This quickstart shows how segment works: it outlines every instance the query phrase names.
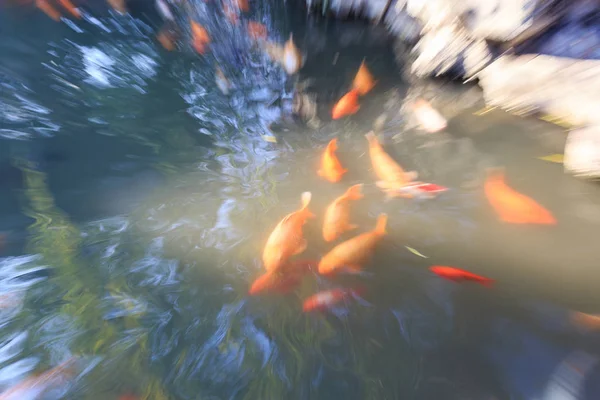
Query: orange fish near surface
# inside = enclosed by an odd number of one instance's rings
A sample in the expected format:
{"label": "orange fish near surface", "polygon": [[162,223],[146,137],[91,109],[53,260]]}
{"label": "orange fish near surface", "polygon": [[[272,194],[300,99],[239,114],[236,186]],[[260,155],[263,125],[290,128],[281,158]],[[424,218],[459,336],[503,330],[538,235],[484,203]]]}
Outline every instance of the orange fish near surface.
{"label": "orange fish near surface", "polygon": [[173,51],[175,48],[175,35],[172,31],[165,27],[163,27],[157,35],[157,39],[162,46],[162,47],[168,51]]}
{"label": "orange fish near surface", "polygon": [[353,81],[353,89],[357,90],[359,95],[363,96],[369,92],[377,84],[367,67],[364,60],[363,60],[355,77]]}
{"label": "orange fish near surface", "polygon": [[327,208],[324,219],[323,232],[323,237],[325,241],[330,242],[335,240],[344,232],[358,228],[358,225],[352,224],[350,222],[350,202],[365,197],[362,193],[363,184],[358,184],[350,187],[346,192],[331,203]]}
{"label": "orange fish near surface", "polygon": [[347,169],[344,169],[341,164],[335,153],[338,148],[337,145],[337,138],[333,138],[328,144],[324,152],[321,161],[321,169],[318,170],[318,175],[327,180],[333,183],[340,181],[342,177],[347,171]]}
{"label": "orange fish near surface", "polygon": [[303,304],[303,312],[309,312],[317,310],[324,310],[344,300],[352,295],[357,294],[357,291],[350,289],[342,289],[339,288],[320,292],[306,299]]}
{"label": "orange fish near surface", "polygon": [[369,143],[369,153],[373,169],[379,180],[376,184],[380,188],[387,193],[389,197],[406,197],[410,195],[400,190],[405,186],[411,183],[417,176],[416,172],[405,172],[402,168],[383,148],[375,135],[372,131],[365,135]]}
{"label": "orange fish near surface", "polygon": [[263,40],[267,38],[267,29],[265,25],[261,23],[254,21],[250,21],[247,28],[249,36],[254,40]]}
{"label": "orange fish near surface", "polygon": [[190,25],[192,33],[192,45],[196,51],[200,54],[205,54],[207,45],[211,42],[210,37],[208,33],[204,27],[198,23],[190,19]]}
{"label": "orange fish near surface", "polygon": [[380,241],[386,233],[387,214],[380,214],[377,220],[376,226],[374,230],[359,235],[340,244],[335,247],[321,259],[318,268],[319,274],[330,274],[335,272],[340,269],[346,268],[358,272],[362,270],[362,266],[372,254],[376,244]]}
{"label": "orange fish near surface", "polygon": [[600,331],[600,315],[589,314],[581,312],[571,312],[570,318],[573,323],[577,325],[577,326],[586,330],[591,330]]}
{"label": "orange fish near surface", "polygon": [[314,218],[315,216],[308,208],[312,196],[310,192],[304,192],[301,197],[302,201],[302,207],[298,210],[289,214],[280,221],[271,234],[268,239],[263,252],[263,262],[267,272],[275,271],[286,264],[290,257],[301,253],[307,248],[307,242],[303,236],[303,226],[308,218]]}
{"label": "orange fish near surface", "polygon": [[355,114],[360,108],[358,101],[358,97],[359,93],[357,89],[352,89],[341,98],[334,106],[332,110],[332,119],[336,120],[347,116]]}
{"label": "orange fish near surface", "polygon": [[250,295],[255,295],[266,292],[276,292],[282,294],[288,293],[295,288],[301,283],[302,279],[317,263],[312,261],[301,260],[299,261],[289,262],[278,270],[273,272],[268,272],[255,280],[251,286],[249,292]]}
{"label": "orange fish near surface", "polygon": [[485,195],[497,214],[500,220],[508,223],[519,224],[539,224],[552,225],[556,224],[556,220],[550,212],[531,198],[514,190],[505,183],[505,176],[504,171],[500,170],[488,171],[488,176],[484,185]]}
{"label": "orange fish near surface", "polygon": [[64,8],[73,16],[78,19],[82,17],[80,13],[70,0],[59,0],[59,2],[62,6]]}
{"label": "orange fish near surface", "polygon": [[248,0],[236,0],[236,4],[240,11],[244,12],[248,12],[249,10],[249,5]]}
{"label": "orange fish near surface", "polygon": [[470,281],[474,282],[490,287],[492,286],[494,281],[492,279],[477,275],[473,273],[453,267],[447,266],[433,266],[429,269],[437,275],[443,278],[456,282]]}
{"label": "orange fish near surface", "polygon": [[48,2],[48,0],[36,0],[35,4],[36,4],[37,9],[38,8],[51,18],[55,20],[55,21],[59,21],[62,15],[57,9]]}

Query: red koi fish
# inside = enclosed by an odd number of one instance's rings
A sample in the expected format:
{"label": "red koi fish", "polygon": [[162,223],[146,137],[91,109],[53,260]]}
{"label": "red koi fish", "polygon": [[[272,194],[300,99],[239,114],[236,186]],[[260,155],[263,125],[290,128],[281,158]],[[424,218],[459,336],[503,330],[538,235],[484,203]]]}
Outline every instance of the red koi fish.
{"label": "red koi fish", "polygon": [[322,311],[346,299],[352,295],[358,294],[358,291],[354,289],[338,288],[320,292],[306,299],[303,304],[303,312],[309,312],[317,310]]}
{"label": "red koi fish", "polygon": [[453,267],[447,266],[433,266],[429,268],[432,272],[441,277],[452,281],[457,282],[469,281],[478,283],[488,287],[492,286],[494,282],[492,279],[477,275],[470,272]]}
{"label": "red koi fish", "polygon": [[431,183],[415,182],[414,183],[404,186],[398,189],[398,192],[402,193],[406,197],[429,199],[431,199],[436,197],[440,194],[448,190],[446,187]]}

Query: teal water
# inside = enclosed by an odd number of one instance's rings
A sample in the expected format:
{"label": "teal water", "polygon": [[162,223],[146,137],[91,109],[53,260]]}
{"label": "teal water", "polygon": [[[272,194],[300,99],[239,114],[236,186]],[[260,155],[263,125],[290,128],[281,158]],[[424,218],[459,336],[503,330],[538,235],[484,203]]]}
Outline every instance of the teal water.
{"label": "teal water", "polygon": [[[561,152],[566,134],[555,126],[494,111],[481,117],[472,114],[484,106],[477,88],[437,82],[414,82],[403,77],[385,30],[362,23],[308,18],[300,5],[277,3],[253,4],[249,17],[267,23],[271,38],[282,43],[291,33],[308,60],[298,76],[289,77],[255,48],[242,33],[223,24],[213,4],[198,3],[198,17],[210,31],[214,42],[208,55],[197,56],[186,46],[167,54],[152,38],[157,22],[101,12],[69,26],[28,10],[1,10],[0,19],[0,185],[0,230],[5,237],[0,262],[0,291],[8,297],[0,312],[0,389],[5,390],[74,356],[77,361],[72,372],[43,391],[30,388],[6,398],[116,399],[127,392],[145,399],[502,399],[596,398],[598,337],[572,324],[569,311],[600,312],[599,251],[592,243],[600,223],[598,186],[565,176],[560,165],[540,161],[537,157]],[[362,231],[370,229],[380,212],[389,214],[389,232],[363,275],[327,279],[312,273],[289,295],[247,296],[248,285],[264,272],[259,257],[268,234],[282,217],[298,207],[302,191],[313,192],[311,208],[319,217],[304,228],[310,246],[302,258],[317,259],[331,247],[321,241],[320,222],[326,205],[354,183],[364,183],[366,195],[354,216]],[[383,113],[387,117],[381,137],[390,153],[408,169],[418,170],[421,179],[447,186],[452,190],[433,201],[386,200],[374,184],[364,135]],[[511,226],[498,223],[480,187],[486,167],[506,166],[509,184],[535,198],[554,213],[560,224],[549,228]],[[331,122],[330,107],[346,91],[363,57],[378,80],[377,88],[363,99],[359,114]],[[416,95],[433,96],[450,122],[446,132],[430,136],[417,130],[403,104]],[[301,301],[320,290],[348,285],[364,285],[365,293],[323,313],[303,314]],[[332,137],[339,137],[341,162],[351,170],[340,184],[328,184],[316,176],[321,151]],[[427,268],[434,264],[453,265],[496,279],[495,288],[450,283],[430,274]],[[290,115],[295,82],[316,98],[318,123],[308,125]],[[235,86],[227,97],[214,84],[214,64],[218,64]],[[579,367],[584,383],[560,371],[564,359]],[[576,397],[566,397],[557,387],[567,387]],[[262,135],[276,135],[276,144],[263,140]],[[428,258],[412,254],[405,246],[414,248]]]}

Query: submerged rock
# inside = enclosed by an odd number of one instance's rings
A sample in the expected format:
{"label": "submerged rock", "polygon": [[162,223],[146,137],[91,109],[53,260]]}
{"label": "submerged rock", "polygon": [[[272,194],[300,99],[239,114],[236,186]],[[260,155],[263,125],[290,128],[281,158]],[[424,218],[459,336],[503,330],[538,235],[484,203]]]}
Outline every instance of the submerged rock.
{"label": "submerged rock", "polygon": [[564,164],[565,170],[579,177],[593,179],[600,179],[600,126],[592,126],[574,130],[570,132],[566,143],[565,150]]}

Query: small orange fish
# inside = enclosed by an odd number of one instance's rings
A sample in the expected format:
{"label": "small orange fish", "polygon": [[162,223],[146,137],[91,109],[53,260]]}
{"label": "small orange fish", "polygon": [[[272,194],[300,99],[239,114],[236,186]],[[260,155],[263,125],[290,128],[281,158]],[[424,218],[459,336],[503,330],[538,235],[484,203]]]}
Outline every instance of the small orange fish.
{"label": "small orange fish", "polygon": [[267,38],[267,29],[265,25],[261,23],[254,21],[250,21],[247,28],[249,36],[254,40],[263,40]]}
{"label": "small orange fish", "polygon": [[108,4],[116,11],[122,14],[126,14],[127,12],[126,3],[125,5],[125,0],[107,0]]}
{"label": "small orange fish", "polygon": [[352,224],[350,222],[350,202],[365,197],[362,193],[363,184],[358,184],[350,187],[346,192],[331,203],[327,208],[324,219],[323,232],[323,237],[325,241],[330,242],[335,240],[344,232],[358,228],[358,225]]}
{"label": "small orange fish", "polygon": [[248,12],[249,10],[249,5],[248,0],[237,0],[236,3],[237,6],[240,11],[244,12]]}
{"label": "small orange fish", "polygon": [[302,66],[303,57],[293,41],[293,34],[291,34],[288,40],[284,45],[282,57],[280,61],[283,68],[288,75],[292,75],[296,73]]}
{"label": "small orange fish", "polygon": [[173,51],[175,48],[175,36],[173,32],[167,28],[162,28],[157,35],[157,39],[158,41],[162,46],[162,47],[168,51]]}
{"label": "small orange fish", "polygon": [[497,214],[500,220],[508,223],[519,224],[541,224],[552,225],[556,224],[556,220],[550,212],[531,198],[514,190],[505,183],[505,175],[503,170],[490,170],[484,185],[485,195]]}
{"label": "small orange fish", "polygon": [[302,201],[302,207],[298,210],[289,214],[281,220],[270,235],[265,246],[263,253],[263,262],[267,272],[275,271],[284,266],[290,257],[301,253],[307,248],[307,241],[303,237],[303,226],[308,218],[314,218],[315,216],[308,208],[312,196],[310,192],[304,192],[301,197]]}
{"label": "small orange fish", "polygon": [[386,233],[387,214],[380,214],[377,220],[375,229],[369,232],[363,233],[340,244],[335,247],[321,259],[318,268],[319,274],[331,274],[344,267],[357,272],[362,270],[362,265],[366,262],[373,252],[375,246]]}
{"label": "small orange fish", "polygon": [[347,171],[347,169],[344,169],[341,164],[335,153],[337,149],[337,138],[333,138],[328,144],[323,154],[321,161],[321,169],[318,170],[318,175],[327,180],[333,183],[340,181],[342,177]]}
{"label": "small orange fish", "polygon": [[57,9],[48,2],[48,0],[36,0],[35,4],[36,4],[37,9],[38,8],[51,18],[55,20],[56,21],[60,21],[60,19],[62,15]]}
{"label": "small orange fish", "polygon": [[332,110],[332,119],[336,120],[346,116],[352,115],[356,113],[360,108],[358,101],[358,96],[359,92],[355,89],[352,89],[341,98],[334,106]]}
{"label": "small orange fish", "polygon": [[207,46],[211,41],[210,37],[208,33],[204,27],[198,23],[190,19],[190,24],[192,32],[192,45],[195,50],[200,54],[205,54]]}
{"label": "small orange fish", "polygon": [[426,132],[431,133],[439,132],[447,127],[447,122],[445,118],[426,101],[422,99],[418,99],[413,106],[413,110],[418,121],[420,125]]}
{"label": "small orange fish", "polygon": [[582,328],[589,330],[600,331],[600,315],[589,314],[581,312],[571,312],[570,318],[573,323]]}
{"label": "small orange fish", "polygon": [[62,6],[64,8],[73,16],[78,19],[81,18],[81,14],[79,11],[73,4],[70,0],[59,0],[59,2]]}
{"label": "small orange fish", "polygon": [[377,83],[368,69],[366,65],[364,59],[353,81],[353,89],[357,90],[359,95],[363,96],[369,92]]}
{"label": "small orange fish", "polygon": [[474,282],[490,287],[492,286],[494,282],[492,279],[477,275],[470,272],[453,267],[447,266],[433,266],[429,269],[437,275],[443,278],[456,282],[470,281]]}
{"label": "small orange fish", "polygon": [[309,312],[317,310],[322,311],[344,300],[352,295],[358,294],[356,290],[350,289],[345,289],[338,288],[334,289],[320,292],[306,299],[303,303],[303,312]]}
{"label": "small orange fish", "polygon": [[369,143],[369,153],[373,169],[379,180],[376,185],[389,195],[389,197],[401,196],[405,197],[410,195],[401,190],[403,187],[411,183],[417,176],[416,172],[405,172],[402,168],[383,148],[379,142],[375,134],[371,131],[365,135]]}

